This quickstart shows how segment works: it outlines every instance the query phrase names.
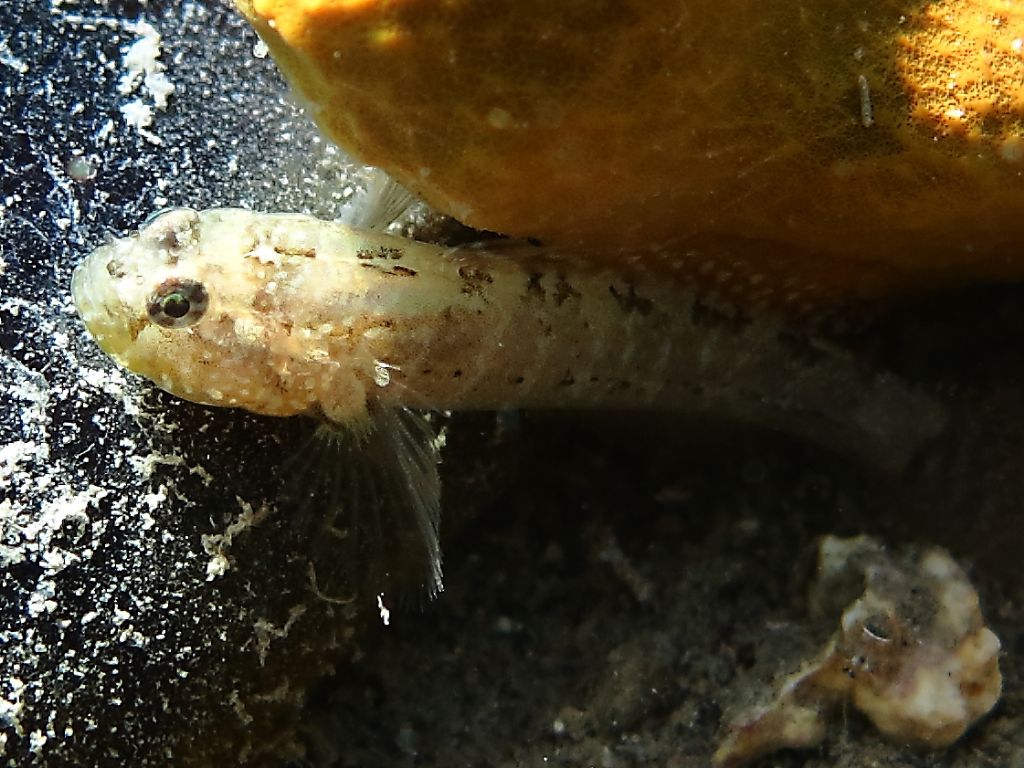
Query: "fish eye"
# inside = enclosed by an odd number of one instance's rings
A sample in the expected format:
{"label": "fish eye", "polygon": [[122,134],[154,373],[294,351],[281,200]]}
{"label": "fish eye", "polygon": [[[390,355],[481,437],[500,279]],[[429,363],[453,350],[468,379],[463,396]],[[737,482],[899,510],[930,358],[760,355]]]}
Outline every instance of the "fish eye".
{"label": "fish eye", "polygon": [[202,284],[193,280],[172,278],[161,284],[154,293],[147,305],[148,315],[155,323],[163,327],[176,329],[191,326],[202,317],[208,306],[209,300],[207,292]]}

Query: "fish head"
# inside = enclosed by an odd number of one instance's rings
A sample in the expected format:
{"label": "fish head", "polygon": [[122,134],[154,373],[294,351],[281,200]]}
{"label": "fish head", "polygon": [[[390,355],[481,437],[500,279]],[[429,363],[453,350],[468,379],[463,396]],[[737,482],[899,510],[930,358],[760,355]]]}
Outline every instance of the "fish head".
{"label": "fish head", "polygon": [[150,380],[173,395],[201,404],[237,407],[269,415],[291,415],[310,411],[316,402],[308,382],[316,377],[286,352],[290,334],[287,319],[259,304],[269,282],[266,267],[248,253],[253,243],[244,236],[254,214],[233,208],[199,212],[188,208],[173,208],[155,213],[131,236],[115,240],[94,250],[74,272],[71,291],[78,314],[102,350],[123,367]]}

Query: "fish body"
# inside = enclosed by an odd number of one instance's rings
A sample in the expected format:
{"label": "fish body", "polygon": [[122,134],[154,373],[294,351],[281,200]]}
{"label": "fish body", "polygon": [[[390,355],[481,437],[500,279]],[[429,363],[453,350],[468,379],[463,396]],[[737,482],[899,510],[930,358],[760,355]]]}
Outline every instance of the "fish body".
{"label": "fish body", "polygon": [[[861,365],[845,353],[771,321],[754,319],[704,302],[696,293],[639,270],[614,271],[555,256],[539,248],[443,247],[301,215],[257,213],[239,209],[173,209],[153,218],[137,235],[100,247],[76,270],[72,290],[79,313],[102,348],[119,363],[185,400],[279,416],[318,413],[337,425],[356,425],[367,418],[369,408],[398,406],[445,410],[524,408],[659,408],[718,414],[740,422],[769,427],[861,454],[874,463],[897,465],[940,428],[943,417],[934,403],[892,377]],[[165,317],[159,302],[201,290],[203,309],[178,319]]]}
{"label": "fish body", "polygon": [[[313,414],[357,437],[375,434],[382,415],[400,410],[465,410],[523,408],[635,408],[685,410],[783,431],[853,455],[877,466],[898,470],[943,426],[945,414],[935,402],[891,376],[871,369],[840,350],[797,333],[767,318],[754,318],[708,303],[693,291],[633,266],[614,271],[527,245],[445,247],[302,215],[258,213],[239,209],[178,209],[156,214],[135,235],[98,247],[75,272],[71,289],[78,312],[102,349],[124,367],[189,401],[277,416]],[[408,459],[394,471],[419,507],[419,528],[436,531],[438,507],[435,477],[436,446],[422,448],[431,431],[412,427],[392,445]]]}

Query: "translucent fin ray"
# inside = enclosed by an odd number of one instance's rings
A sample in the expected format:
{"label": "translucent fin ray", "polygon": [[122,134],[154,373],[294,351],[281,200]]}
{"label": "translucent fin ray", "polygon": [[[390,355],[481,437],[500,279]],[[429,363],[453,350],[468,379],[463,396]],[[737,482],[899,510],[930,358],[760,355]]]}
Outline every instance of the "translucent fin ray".
{"label": "translucent fin ray", "polygon": [[356,590],[366,593],[399,592],[408,588],[423,589],[431,598],[443,589],[440,538],[440,481],[438,466],[441,443],[428,414],[403,408],[374,410],[368,422],[356,429],[327,423],[321,424],[307,447],[294,458],[284,497],[295,509],[298,523],[307,529],[311,544],[310,557],[315,567],[319,590],[338,599]]}
{"label": "translucent fin ray", "polygon": [[377,231],[382,231],[396,221],[415,201],[415,197],[380,169],[373,169],[369,176],[366,191],[351,202],[342,215],[342,221],[349,226]]}

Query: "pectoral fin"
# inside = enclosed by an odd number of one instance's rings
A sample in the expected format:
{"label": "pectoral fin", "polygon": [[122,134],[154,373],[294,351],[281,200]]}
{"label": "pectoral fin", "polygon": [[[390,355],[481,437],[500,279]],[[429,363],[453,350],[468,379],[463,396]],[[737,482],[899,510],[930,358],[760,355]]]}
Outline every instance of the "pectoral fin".
{"label": "pectoral fin", "polygon": [[443,589],[439,535],[440,505],[439,451],[444,439],[434,428],[429,414],[402,408],[382,408],[371,412],[368,421],[353,427],[321,423],[286,489],[286,499],[293,502],[311,535],[311,556],[319,591],[338,597],[357,592],[369,594],[400,592],[411,587],[424,589],[431,598]]}

